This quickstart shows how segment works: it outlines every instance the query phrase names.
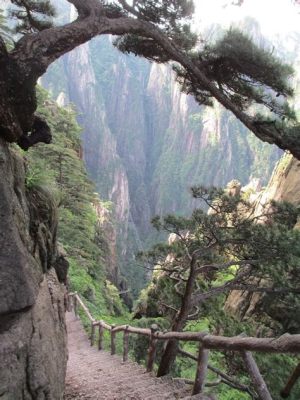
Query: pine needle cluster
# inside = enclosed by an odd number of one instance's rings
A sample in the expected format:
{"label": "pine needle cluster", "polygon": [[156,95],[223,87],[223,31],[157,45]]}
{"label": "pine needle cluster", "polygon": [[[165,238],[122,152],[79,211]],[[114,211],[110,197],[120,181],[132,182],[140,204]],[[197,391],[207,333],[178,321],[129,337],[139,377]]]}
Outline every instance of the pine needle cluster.
{"label": "pine needle cluster", "polygon": [[[195,46],[198,36],[191,32],[190,19],[194,11],[194,5],[192,0],[136,0],[133,5],[132,12],[140,19],[150,22],[159,26],[176,45],[185,50],[190,50]],[[116,40],[115,44],[123,53],[132,53],[139,56],[142,56],[152,61],[159,62],[165,62],[169,61],[169,56],[163,50],[158,43],[151,39],[129,34],[128,34]]]}
{"label": "pine needle cluster", "polygon": [[[294,72],[292,67],[285,64],[268,50],[258,47],[244,32],[232,27],[223,37],[213,44],[206,44],[200,51],[196,51],[191,54],[194,64],[205,73],[211,82],[215,83],[219,90],[242,111],[247,110],[252,104],[260,104],[280,118],[284,118],[288,115],[290,119],[294,117],[285,99],[293,95],[293,91],[290,84],[290,79]],[[208,105],[212,105],[212,96],[203,85],[181,67],[174,67],[178,80],[181,84],[184,92],[193,94],[199,103]]]}
{"label": "pine needle cluster", "polygon": [[16,19],[18,22],[15,28],[16,33],[24,34],[36,32],[44,30],[50,28],[54,22],[52,20],[55,15],[55,9],[49,0],[12,0],[11,3],[16,7],[11,10],[11,17]]}

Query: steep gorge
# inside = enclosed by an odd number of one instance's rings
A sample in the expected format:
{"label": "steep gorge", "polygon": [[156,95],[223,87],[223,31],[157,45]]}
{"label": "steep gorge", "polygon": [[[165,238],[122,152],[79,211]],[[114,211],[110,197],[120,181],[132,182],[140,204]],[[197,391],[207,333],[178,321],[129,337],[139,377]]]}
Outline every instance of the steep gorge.
{"label": "steep gorge", "polygon": [[[0,142],[1,187],[1,213],[3,224],[0,228],[0,244],[5,253],[0,271],[0,291],[3,295],[0,312],[1,335],[0,356],[10,368],[0,372],[0,398],[61,398],[66,358],[65,325],[64,318],[65,302],[66,262],[57,247],[57,214],[50,190],[45,190],[43,185],[30,183],[27,167],[29,157],[38,172],[48,164],[56,167],[47,171],[57,190],[57,204],[60,208],[59,236],[66,243],[71,265],[71,286],[81,291],[91,309],[121,315],[124,311],[117,289],[105,281],[106,277],[126,291],[127,287],[119,273],[119,266],[138,292],[142,279],[136,274],[134,252],[155,240],[149,227],[149,220],[153,214],[176,213],[188,213],[194,206],[187,192],[191,184],[213,184],[221,186],[228,180],[238,177],[244,184],[251,175],[261,175],[262,163],[265,182],[280,152],[256,141],[227,113],[216,105],[214,109],[199,108],[192,99],[180,93],[168,67],[148,64],[143,61],[125,57],[111,48],[110,38],[95,41],[76,50],[52,67],[42,83],[51,89],[61,105],[72,102],[81,113],[78,118],[84,129],[83,155],[90,174],[106,203],[99,201],[98,195],[93,193],[81,162],[82,152],[78,127],[74,125],[74,114],[70,108],[58,111],[56,105],[45,97],[41,106],[50,106],[45,113],[51,126],[56,128],[54,143],[46,147],[36,146],[27,158],[21,157],[14,147]],[[295,162],[283,172],[286,184],[274,185],[277,197],[283,197],[286,192],[294,194],[295,178],[288,179],[290,170],[298,172],[299,163]],[[17,370],[18,380],[13,379]],[[69,120],[61,118],[63,113]],[[111,222],[111,208],[114,218]]]}
{"label": "steep gorge", "polygon": [[153,215],[169,213],[188,213],[194,205],[188,189],[195,184],[222,186],[235,177],[245,184],[251,175],[262,179],[265,184],[280,153],[276,147],[261,143],[252,135],[230,114],[217,105],[212,109],[198,106],[192,98],[181,93],[169,66],[150,64],[143,60],[121,54],[111,45],[112,38],[100,38],[80,47],[54,64],[42,79],[42,84],[52,91],[53,96],[74,103],[80,114],[79,122],[83,127],[83,152],[88,172],[101,196],[114,204],[117,237],[123,239],[118,241],[118,262],[123,274],[132,282],[137,283],[134,253],[156,240],[149,221]]}

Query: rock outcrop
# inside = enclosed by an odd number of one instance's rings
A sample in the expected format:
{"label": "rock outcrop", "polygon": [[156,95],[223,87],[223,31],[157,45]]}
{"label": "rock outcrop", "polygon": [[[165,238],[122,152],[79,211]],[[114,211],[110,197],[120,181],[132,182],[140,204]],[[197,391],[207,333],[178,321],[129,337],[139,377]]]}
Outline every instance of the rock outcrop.
{"label": "rock outcrop", "polygon": [[285,154],[282,158],[277,164],[274,170],[268,185],[257,202],[256,211],[258,214],[261,206],[267,203],[271,200],[282,201],[287,201],[297,206],[300,205],[300,161],[288,154]]}
{"label": "rock outcrop", "polygon": [[[248,319],[255,315],[256,320],[260,319],[270,328],[279,331],[294,333],[299,333],[300,325],[300,320],[297,316],[299,313],[294,306],[290,306],[288,297],[282,296],[274,302],[274,297],[257,293],[253,293],[237,291],[232,291],[228,297],[225,307],[226,311],[242,320]],[[286,153],[277,164],[267,187],[259,193],[253,195],[255,211],[255,215],[260,215],[264,206],[272,200],[279,201],[287,201],[297,206],[300,206],[300,161],[287,154]],[[298,222],[295,228],[300,227]]]}
{"label": "rock outcrop", "polygon": [[[197,184],[223,186],[230,180],[237,178],[245,185],[251,175],[258,176],[261,164],[265,165],[267,176],[281,152],[274,147],[261,143],[252,135],[229,113],[217,105],[214,109],[200,107],[193,98],[181,92],[170,66],[150,64],[144,60],[125,56],[112,47],[111,38],[96,38],[90,43],[77,48],[54,65],[42,79],[42,85],[51,90],[56,99],[63,92],[79,111],[79,121],[83,129],[83,154],[88,172],[102,198],[114,202],[118,250],[118,263],[125,277],[134,264],[132,253],[142,249],[145,243],[151,243],[155,234],[151,227],[150,221],[153,216],[176,212],[188,214],[197,204],[190,195],[189,188]],[[58,70],[62,79],[57,79]],[[135,271],[131,271],[131,276],[135,276]]]}
{"label": "rock outcrop", "polygon": [[65,287],[59,280],[56,272],[61,270],[60,279],[64,281],[66,264],[57,250],[56,239],[57,219],[55,206],[50,194],[43,188],[25,188],[25,167],[23,158],[1,140],[0,145],[0,336],[0,397],[4,400],[39,400],[62,400],[67,356],[64,295]]}

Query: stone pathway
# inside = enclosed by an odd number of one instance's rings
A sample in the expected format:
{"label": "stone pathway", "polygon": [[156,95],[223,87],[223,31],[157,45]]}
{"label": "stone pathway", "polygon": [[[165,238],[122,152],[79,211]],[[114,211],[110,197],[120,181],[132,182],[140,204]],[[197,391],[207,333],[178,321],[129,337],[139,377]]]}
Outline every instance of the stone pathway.
{"label": "stone pathway", "polygon": [[181,382],[175,381],[167,377],[157,378],[150,374],[145,372],[144,368],[136,363],[129,361],[124,363],[119,355],[111,356],[107,351],[98,351],[96,347],[91,347],[86,334],[79,320],[75,317],[73,313],[67,313],[68,342],[69,358],[67,370],[65,400],[92,400],[152,400],[193,399],[210,400],[207,396],[199,395],[190,397],[191,388]]}

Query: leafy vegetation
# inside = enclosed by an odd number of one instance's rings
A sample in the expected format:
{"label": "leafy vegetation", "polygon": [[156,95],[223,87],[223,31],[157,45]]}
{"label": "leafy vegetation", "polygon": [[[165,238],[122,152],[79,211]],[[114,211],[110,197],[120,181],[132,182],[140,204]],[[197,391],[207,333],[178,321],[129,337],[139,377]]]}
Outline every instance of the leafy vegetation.
{"label": "leafy vegetation", "polygon": [[[186,218],[170,215],[162,219],[158,217],[153,220],[154,226],[171,234],[168,244],[158,244],[149,252],[142,254],[148,264],[153,265],[155,270],[152,281],[138,306],[136,314],[150,318],[163,317],[169,322],[169,331],[192,330],[192,320],[197,330],[207,328],[214,333],[233,337],[243,332],[252,336],[278,335],[287,332],[294,333],[299,331],[299,325],[289,325],[287,316],[290,309],[295,311],[299,308],[298,267],[300,254],[299,239],[299,231],[294,229],[300,210],[288,203],[269,203],[259,215],[254,212],[253,205],[239,195],[237,182],[232,182],[225,193],[221,190],[196,187],[192,189],[193,196],[211,208],[208,214],[200,208],[195,210],[190,218]],[[234,289],[242,290],[244,298],[247,293],[259,292],[259,315],[255,315],[255,319],[242,322],[232,317],[224,311],[228,292]],[[276,399],[287,380],[287,373],[283,366],[284,361],[289,367],[289,371],[293,370],[296,360],[287,356],[256,357]],[[212,364],[238,378],[242,384],[246,383],[249,388],[249,393],[255,393],[255,387],[251,388],[251,384],[241,361],[237,356],[227,353],[223,356],[213,355]],[[159,376],[165,374],[171,368],[186,377],[192,372],[191,363],[181,359],[174,364],[178,346],[176,342],[169,341],[162,356],[158,371]],[[193,349],[192,353],[196,354],[195,346],[186,344],[185,349]],[[278,380],[273,380],[275,372]],[[273,306],[274,300],[278,306]],[[231,389],[225,391],[228,395]]]}
{"label": "leafy vegetation", "polygon": [[52,131],[53,137],[52,143],[48,145],[38,145],[25,155],[27,162],[26,183],[28,192],[37,187],[45,187],[53,193],[58,209],[59,220],[58,233],[58,239],[67,253],[67,258],[69,262],[69,270],[70,290],[76,291],[81,294],[87,303],[92,313],[98,316],[107,314],[112,315],[127,314],[119,297],[117,288],[106,280],[106,273],[102,251],[105,246],[105,235],[97,223],[97,217],[93,204],[100,204],[102,208],[110,205],[101,203],[97,194],[95,194],[93,185],[88,178],[81,156],[81,143],[80,139],[81,129],[76,121],[76,113],[70,108],[61,108],[51,101],[47,92],[43,88],[38,88],[38,114],[46,119]]}
{"label": "leafy vegetation", "polygon": [[38,1],[28,0],[11,0],[11,3],[16,7],[11,10],[11,17],[16,19],[18,23],[15,28],[15,32],[23,34],[30,33],[44,30],[52,26],[52,19],[55,15],[55,10],[53,6],[49,0],[42,0]]}
{"label": "leafy vegetation", "polygon": [[[224,93],[236,103],[241,109],[245,109],[255,102],[257,104],[261,104],[268,108],[280,116],[288,114],[288,109],[284,110],[284,106],[280,107],[273,94],[264,92],[263,87],[273,90],[277,96],[291,96],[293,92],[288,82],[293,73],[293,69],[290,66],[282,64],[280,60],[275,58],[271,52],[256,46],[250,38],[241,31],[235,28],[231,28],[223,37],[213,44],[205,44],[203,50],[194,54],[195,62],[206,71],[207,75],[212,81],[215,80]],[[185,84],[184,89],[189,92],[195,90],[200,102],[210,103],[198,86],[197,89],[189,79]],[[178,78],[181,77],[180,70]]]}
{"label": "leafy vegetation", "polygon": [[[231,30],[219,43],[209,46],[196,54],[190,53],[197,39],[191,32],[189,25],[184,23],[192,13],[192,2],[183,0],[171,0],[167,2],[135,1],[132,8],[124,1],[120,1],[121,7],[98,3],[98,11],[104,13],[110,32],[126,32],[126,27],[122,30],[119,23],[115,26],[114,21],[120,16],[135,15],[146,33],[140,37],[128,35],[118,41],[119,48],[125,52],[129,51],[159,62],[165,62],[171,59],[181,62],[183,69],[175,69],[185,91],[193,94],[200,104],[210,104],[213,96],[230,110],[261,139],[289,149],[299,158],[297,138],[299,130],[294,113],[286,103],[281,106],[275,98],[291,96],[292,92],[285,83],[292,70],[279,63],[272,57],[254,46],[248,38]],[[91,184],[86,177],[80,158],[79,134],[71,111],[67,111],[64,118],[52,103],[45,107],[46,95],[40,92],[40,114],[46,118],[54,133],[54,142],[46,148],[38,146],[28,157],[30,164],[27,176],[28,191],[43,185],[51,187],[58,204],[60,221],[59,236],[69,255],[71,270],[71,286],[85,297],[93,313],[93,307],[109,313],[122,313],[122,306],[118,301],[118,295],[114,287],[106,282],[101,252],[95,241],[96,233],[96,216],[90,204],[96,201]],[[295,272],[298,259],[297,239],[291,231],[292,225],[290,218],[275,220],[272,233],[266,232],[264,226],[251,227],[243,225],[244,232],[239,231],[251,241],[255,232],[253,243],[248,243],[240,249],[249,264],[255,278],[271,279],[278,285],[283,278],[288,278],[294,284],[297,276]],[[15,74],[28,77],[30,95],[26,93],[28,101],[34,98],[34,85],[38,77],[54,59],[76,46],[73,40],[62,40],[58,32],[64,32],[63,27],[52,31],[53,37],[49,41],[53,48],[49,49],[42,36],[37,33],[35,54],[23,54],[23,50],[30,47],[32,35],[25,37],[14,52],[14,60],[19,69]],[[55,14],[49,1],[16,1],[11,2],[22,8],[12,13],[22,22],[16,30],[25,34],[42,30],[52,25],[47,19]],[[202,282],[197,283],[212,291],[219,285],[239,277],[239,258],[236,254],[236,247],[232,241],[229,250],[224,246],[215,253],[218,262],[223,262],[223,251],[227,251],[233,258],[226,273],[214,270],[212,275],[205,276]],[[10,114],[12,121],[1,127],[6,139],[17,140],[22,132],[30,131],[35,105],[33,100],[28,111],[21,110],[20,115],[11,112],[12,106],[4,107],[2,113]],[[274,266],[268,259],[263,259],[263,268],[259,271],[251,258],[267,250],[271,254],[275,246],[275,256],[285,254],[284,264],[278,257]],[[79,22],[72,24],[75,34],[77,24],[81,27],[86,17],[97,34],[96,24],[90,23],[91,9],[89,3],[85,5],[78,3]],[[279,119],[274,120],[262,114],[256,114],[254,118],[243,113],[252,103],[261,104]],[[188,220],[183,221],[170,217],[163,228],[178,225],[180,230],[195,228]],[[207,222],[207,216],[198,210],[192,216],[204,228]],[[174,248],[164,249],[163,256],[168,251],[179,251],[179,258],[185,257],[182,249],[175,243]],[[19,82],[17,94],[11,92],[12,102],[18,97],[23,81]],[[222,240],[228,240],[229,230],[224,228]],[[36,57],[40,58],[43,54],[43,66],[39,69]],[[209,311],[209,323],[213,325],[217,321]],[[197,229],[192,239],[203,240]],[[149,20],[153,25],[147,39],[147,29]],[[86,36],[88,40],[95,33],[89,32],[87,24]],[[155,29],[155,24],[164,28],[164,34]],[[1,51],[9,59],[9,55],[3,45]],[[15,75],[9,74],[9,82],[13,82]],[[58,124],[68,118],[69,125]],[[293,210],[285,207],[285,216]],[[13,129],[16,125],[20,129],[17,135]],[[29,122],[20,123],[25,115]],[[222,328],[225,332],[227,327],[223,320]],[[86,40],[80,36],[78,44]],[[34,14],[42,15],[42,19],[36,18]],[[216,219],[215,223],[222,225],[222,221]],[[213,262],[209,256],[204,262]],[[241,240],[238,234],[233,240]],[[292,266],[290,270],[286,270],[287,264]],[[182,275],[187,272],[183,265]],[[131,26],[127,32],[135,31]],[[262,238],[261,242],[257,241],[258,236]],[[278,244],[281,235],[284,239]],[[207,311],[211,304],[206,303]],[[136,21],[131,18],[131,25]],[[234,361],[229,366],[234,368]]]}
{"label": "leafy vegetation", "polygon": [[[158,90],[156,103],[153,97],[142,82],[149,82],[149,64],[142,59],[122,56],[111,44],[108,38],[100,37],[92,40],[89,45],[92,66],[95,73],[96,84],[91,97],[92,109],[98,105],[105,114],[105,118],[98,118],[99,112],[90,115],[86,105],[80,120],[84,120],[86,139],[91,131],[93,139],[86,142],[86,155],[91,176],[102,198],[109,199],[117,175],[124,167],[129,184],[130,206],[131,210],[142,210],[133,216],[135,226],[129,234],[127,245],[123,233],[119,239],[124,247],[136,250],[138,238],[147,245],[157,240],[157,232],[151,229],[148,216],[155,209],[157,213],[178,212],[182,214],[190,213],[194,205],[188,193],[188,187],[197,184],[222,186],[231,179],[238,178],[245,185],[251,175],[262,178],[262,185],[266,184],[279,153],[275,146],[264,144],[242,126],[233,115],[220,107],[210,108],[199,108],[191,99],[187,100],[189,118],[185,119],[184,113],[178,111],[170,92],[176,89],[170,81],[172,76],[167,69],[162,69],[163,88]],[[52,89],[55,99],[62,89],[71,94],[75,91],[68,92],[68,85],[75,88],[77,82],[72,82],[73,68],[67,59],[67,69],[62,59],[49,67],[47,75],[42,82]],[[133,290],[134,298],[144,282],[141,269],[135,267],[133,257],[127,263],[120,250],[119,264]],[[107,147],[107,151],[112,151],[113,157],[104,156],[106,146],[114,140],[118,141],[116,150]],[[80,107],[82,94],[77,93],[76,100]],[[122,72],[126,75],[126,82],[118,78]],[[125,111],[119,105],[118,99],[123,102]],[[199,120],[209,121],[202,127]],[[97,136],[92,134],[97,123]],[[223,143],[222,135],[226,131],[227,136]],[[155,114],[152,109],[152,101],[155,105]],[[144,167],[136,168],[137,164]],[[125,97],[128,89],[129,96]],[[136,115],[141,115],[137,120]]]}

